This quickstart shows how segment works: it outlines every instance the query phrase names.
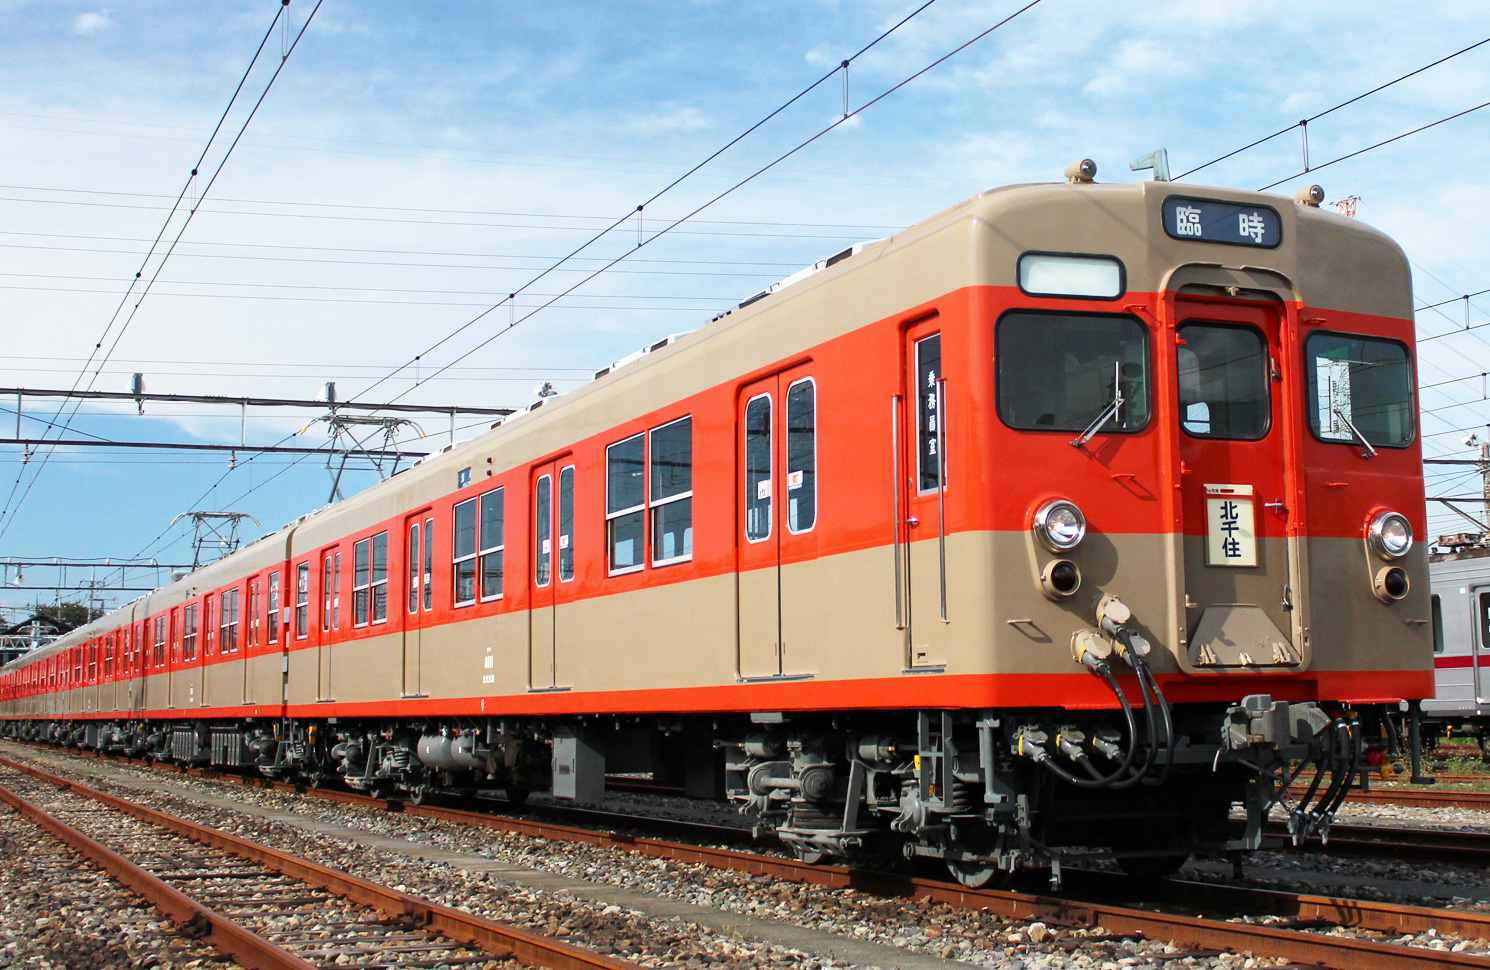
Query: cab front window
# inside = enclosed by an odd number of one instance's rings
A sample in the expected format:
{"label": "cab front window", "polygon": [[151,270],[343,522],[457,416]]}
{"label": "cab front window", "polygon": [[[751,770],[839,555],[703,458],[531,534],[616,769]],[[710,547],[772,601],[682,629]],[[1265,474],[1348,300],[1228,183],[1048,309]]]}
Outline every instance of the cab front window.
{"label": "cab front window", "polygon": [[997,325],[997,408],[1003,423],[1017,429],[1103,433],[1136,431],[1147,425],[1151,407],[1147,331],[1134,317],[1110,314],[1054,314],[1015,311],[1002,316]]}
{"label": "cab front window", "polygon": [[1348,334],[1316,331],[1305,342],[1306,404],[1311,430],[1316,437],[1325,442],[1358,443],[1362,437],[1372,445],[1391,448],[1407,447],[1414,437],[1412,377],[1407,348],[1399,341]]}

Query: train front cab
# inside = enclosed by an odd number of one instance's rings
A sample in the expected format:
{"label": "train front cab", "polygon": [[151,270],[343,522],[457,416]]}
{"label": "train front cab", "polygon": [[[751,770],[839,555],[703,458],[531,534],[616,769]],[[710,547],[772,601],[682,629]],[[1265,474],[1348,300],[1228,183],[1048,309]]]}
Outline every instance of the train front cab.
{"label": "train front cab", "polygon": [[[1040,199],[1046,218],[1021,220],[990,250],[1019,269],[1019,292],[993,302],[993,408],[968,408],[990,416],[979,472],[996,519],[992,622],[999,667],[1014,674],[1084,665],[1099,677],[1046,679],[1002,676],[1004,705],[1023,682],[1026,705],[1057,696],[1060,710],[997,711],[1012,762],[985,764],[985,800],[1015,802],[993,790],[1024,791],[1042,817],[1027,833],[1040,847],[1105,845],[1169,863],[1179,847],[1258,848],[1268,813],[1282,803],[1296,838],[1322,834],[1363,763],[1363,748],[1398,705],[1431,692],[1426,556],[1411,536],[1425,521],[1413,388],[1411,291],[1405,257],[1381,234],[1308,204],[1275,208],[1278,199],[1221,190],[1194,190],[1148,182],[1124,203],[1107,186],[1078,220]],[[1113,768],[1111,738],[1127,734],[1106,680],[1109,669],[1136,712],[1145,783]],[[1268,218],[1253,239],[1209,239],[1170,224],[1192,216],[1216,222]],[[1301,766],[1322,780],[1304,801],[1290,804],[1287,783]],[[1236,802],[1247,810],[1246,830],[1232,831],[1225,819]],[[1083,224],[1082,252],[1071,253],[1070,223]]]}

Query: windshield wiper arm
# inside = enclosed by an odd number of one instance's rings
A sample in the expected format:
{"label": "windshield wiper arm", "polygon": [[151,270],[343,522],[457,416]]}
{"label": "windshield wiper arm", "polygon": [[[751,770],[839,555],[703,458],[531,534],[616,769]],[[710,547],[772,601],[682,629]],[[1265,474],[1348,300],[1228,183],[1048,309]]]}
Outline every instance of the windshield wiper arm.
{"label": "windshield wiper arm", "polygon": [[1074,447],[1080,447],[1088,442],[1108,420],[1117,414],[1124,402],[1121,384],[1121,361],[1115,361],[1114,368],[1114,386],[1113,399],[1086,428],[1079,436],[1071,441],[1070,445]]}
{"label": "windshield wiper arm", "polygon": [[1360,457],[1367,460],[1378,456],[1378,452],[1366,438],[1338,406],[1332,408],[1333,414],[1343,422],[1357,440],[1366,450]]}

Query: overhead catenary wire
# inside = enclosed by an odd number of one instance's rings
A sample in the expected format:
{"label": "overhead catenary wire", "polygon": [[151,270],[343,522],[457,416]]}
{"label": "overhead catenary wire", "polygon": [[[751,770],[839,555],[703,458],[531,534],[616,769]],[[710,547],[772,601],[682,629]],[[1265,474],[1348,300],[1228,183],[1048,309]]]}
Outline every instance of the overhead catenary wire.
{"label": "overhead catenary wire", "polygon": [[[175,199],[166,218],[151,243],[139,267],[133,275],[99,338],[94,345],[73,383],[74,390],[87,373],[89,367],[108,336],[154,254],[197,176],[200,168],[265,47],[284,13],[284,5],[275,8],[275,15],[238,82],[189,175]],[[4,506],[0,508],[0,538],[9,527],[6,516],[10,511],[25,471],[24,465],[12,485]],[[62,425],[55,424],[67,405],[63,401],[48,424],[65,430],[71,419]],[[36,471],[37,476],[47,460],[44,455],[41,466]]]}
{"label": "overhead catenary wire", "polygon": [[[614,219],[584,242],[519,286],[513,288],[506,298],[497,302],[445,335],[395,370],[354,395],[354,399],[380,386],[503,306],[515,300],[516,296],[555,272],[566,263],[617,228],[634,218],[640,219],[645,209],[815,90],[894,33],[933,4],[936,0],[926,0],[908,14],[823,75],[637,205]],[[759,175],[762,171],[756,171],[727,191],[725,195]],[[582,283],[615,264],[616,260],[610,260]],[[638,239],[637,250],[663,233],[657,233],[647,240]],[[670,229],[697,214],[700,209],[672,223]],[[846,112],[839,124],[851,116]]]}
{"label": "overhead catenary wire", "polygon": [[[817,141],[837,128],[1039,4],[1043,0],[1030,0],[1024,5],[967,41],[841,117],[683,216],[665,226],[634,249],[622,254],[590,273],[558,295],[521,316],[515,318],[485,339],[392,398],[396,401],[441,374],[451,366],[475,353],[606,271],[646,245],[651,243]],[[502,305],[504,300],[442,339],[436,346],[452,337]],[[390,375],[364,390],[370,390],[394,376]]]}
{"label": "overhead catenary wire", "polygon": [[1296,173],[1263,186],[1257,191],[1265,191],[1298,177],[1315,172],[1388,145],[1490,106],[1490,100],[1394,136],[1375,143],[1366,147]]}
{"label": "overhead catenary wire", "polygon": [[[1299,122],[1290,125],[1175,176],[1179,180],[1295,130],[1388,88],[1486,44],[1490,42],[1489,37],[1475,43],[1337,104]],[[1305,171],[1311,171],[1325,166],[1315,166]]]}
{"label": "overhead catenary wire", "polygon": [[[133,306],[118,329],[87,386],[91,388],[94,381],[128,329],[149,291],[190,224],[197,207],[210,191],[296,48],[318,12],[323,0],[317,1],[294,38],[283,51],[279,62],[221,158],[217,163],[211,176],[201,188],[197,201],[190,207],[173,240],[157,263],[150,280],[142,288]],[[178,207],[199,175],[201,166],[267,43],[289,2],[283,0],[244,73],[183,188],[177,202]],[[16,489],[25,473],[25,467],[18,475],[4,506],[0,508],[0,539],[4,536],[16,519],[20,508],[44,470],[50,451],[43,453],[26,487],[17,498]],[[101,348],[133,289],[131,285],[95,347],[94,352]],[[167,231],[175,214],[174,210],[167,218],[151,248],[152,254]],[[75,403],[60,432],[65,433],[82,405]],[[148,253],[134,279],[140,279],[151,257]],[[94,358],[90,353],[89,363],[82,369],[85,373]]]}

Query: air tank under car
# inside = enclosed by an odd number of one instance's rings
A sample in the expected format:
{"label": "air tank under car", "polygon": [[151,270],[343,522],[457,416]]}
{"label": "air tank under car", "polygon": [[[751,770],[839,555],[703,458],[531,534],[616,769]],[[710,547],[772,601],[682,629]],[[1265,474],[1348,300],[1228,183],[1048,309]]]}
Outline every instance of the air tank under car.
{"label": "air tank under car", "polygon": [[[316,513],[0,671],[0,712],[11,735],[44,724],[112,723],[117,741],[171,757],[182,739],[212,739],[195,750],[270,774],[418,799],[434,791],[546,791],[577,801],[603,798],[606,771],[640,773],[735,803],[807,860],[884,854],[939,861],[970,886],[1105,850],[1134,872],[1164,873],[1198,850],[1250,850],[1267,844],[1262,822],[1299,779],[1309,796],[1285,806],[1293,840],[1321,837],[1392,712],[1432,694],[1432,640],[1416,415],[1410,277],[1403,252],[1377,230],[1318,207],[1321,191],[1287,197],[1174,183],[1102,184],[1086,160],[1064,182],[995,188],[884,240],[853,246],[764,291],[695,332],[666,338],[372,489]],[[241,605],[235,651],[184,649],[184,626],[223,644],[223,600]]]}

